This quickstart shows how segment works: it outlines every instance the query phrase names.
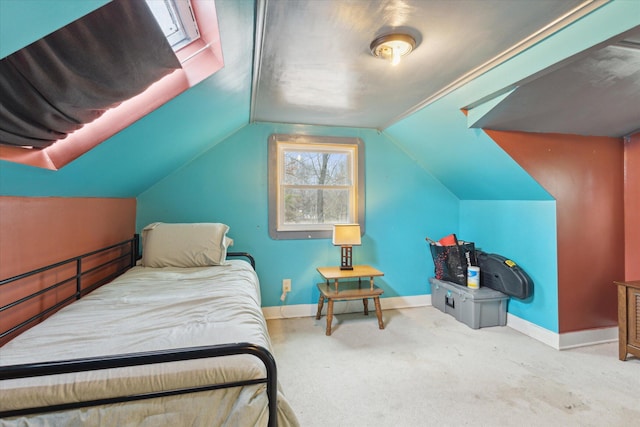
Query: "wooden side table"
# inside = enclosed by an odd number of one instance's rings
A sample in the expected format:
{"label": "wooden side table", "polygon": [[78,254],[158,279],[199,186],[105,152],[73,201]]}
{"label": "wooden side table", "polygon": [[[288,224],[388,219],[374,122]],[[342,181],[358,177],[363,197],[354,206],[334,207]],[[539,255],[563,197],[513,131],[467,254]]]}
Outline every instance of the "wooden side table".
{"label": "wooden side table", "polygon": [[[379,327],[379,329],[384,329],[379,298],[384,291],[374,284],[374,277],[384,276],[384,273],[372,267],[365,265],[353,266],[353,270],[341,270],[340,267],[318,267],[317,270],[327,282],[317,284],[320,294],[316,319],[320,319],[325,299],[328,300],[326,335],[331,336],[331,325],[333,318],[333,302],[336,300],[351,300],[362,299],[364,307],[364,314],[368,316],[368,299],[373,298]],[[361,279],[368,278],[368,283]],[[352,280],[344,281],[351,278]]]}

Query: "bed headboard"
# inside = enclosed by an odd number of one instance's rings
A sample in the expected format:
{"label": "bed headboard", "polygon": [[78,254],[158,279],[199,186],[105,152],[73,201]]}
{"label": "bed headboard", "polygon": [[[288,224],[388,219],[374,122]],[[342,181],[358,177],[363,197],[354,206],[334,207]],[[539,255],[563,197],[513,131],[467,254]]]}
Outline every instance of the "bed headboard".
{"label": "bed headboard", "polygon": [[40,322],[63,307],[78,299],[123,273],[135,264],[139,254],[139,238],[137,234],[133,238],[47,266],[6,279],[0,280],[0,347],[14,337]]}
{"label": "bed headboard", "polygon": [[239,257],[246,258],[247,262],[249,262],[255,272],[255,270],[256,266],[254,257],[250,254],[245,252],[227,252],[227,258],[237,258]]}

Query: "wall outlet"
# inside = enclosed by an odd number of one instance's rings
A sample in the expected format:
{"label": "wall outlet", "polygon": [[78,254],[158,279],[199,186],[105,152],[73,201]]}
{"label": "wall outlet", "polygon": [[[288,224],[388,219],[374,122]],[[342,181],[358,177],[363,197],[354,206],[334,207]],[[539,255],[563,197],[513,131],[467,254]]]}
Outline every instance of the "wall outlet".
{"label": "wall outlet", "polygon": [[282,284],[282,289],[283,293],[291,292],[291,279],[283,279]]}

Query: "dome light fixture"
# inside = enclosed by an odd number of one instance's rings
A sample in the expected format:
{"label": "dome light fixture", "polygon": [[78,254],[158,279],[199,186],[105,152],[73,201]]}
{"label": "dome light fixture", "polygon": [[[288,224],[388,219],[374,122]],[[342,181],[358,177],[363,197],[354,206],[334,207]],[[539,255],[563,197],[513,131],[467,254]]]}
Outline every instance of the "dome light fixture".
{"label": "dome light fixture", "polygon": [[414,38],[408,34],[396,33],[381,36],[375,39],[370,45],[370,49],[373,56],[390,61],[393,66],[397,65],[400,61],[401,57],[408,55],[416,46],[416,42]]}

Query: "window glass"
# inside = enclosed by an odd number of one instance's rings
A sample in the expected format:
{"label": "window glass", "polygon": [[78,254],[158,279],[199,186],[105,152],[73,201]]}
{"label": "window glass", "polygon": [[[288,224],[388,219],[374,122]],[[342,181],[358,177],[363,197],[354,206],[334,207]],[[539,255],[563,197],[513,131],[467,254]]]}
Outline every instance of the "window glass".
{"label": "window glass", "polygon": [[355,138],[340,138],[284,135],[271,135],[269,143],[269,223],[270,235],[276,239],[317,238],[330,237],[334,223],[361,223],[361,230],[364,225],[364,192],[362,140]]}

